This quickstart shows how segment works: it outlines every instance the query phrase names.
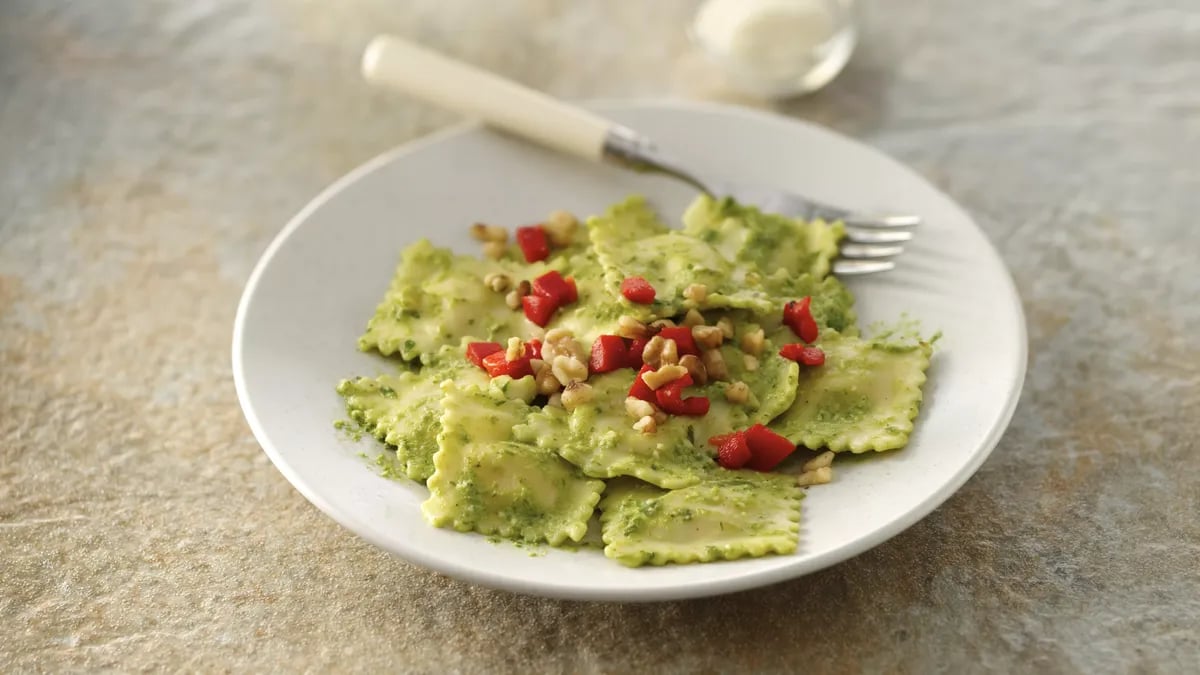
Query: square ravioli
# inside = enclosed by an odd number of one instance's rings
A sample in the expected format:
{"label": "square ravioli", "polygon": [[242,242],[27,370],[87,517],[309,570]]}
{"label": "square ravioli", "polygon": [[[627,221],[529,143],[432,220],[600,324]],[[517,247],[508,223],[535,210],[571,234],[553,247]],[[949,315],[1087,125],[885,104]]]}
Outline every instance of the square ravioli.
{"label": "square ravioli", "polygon": [[612,482],[600,506],[605,555],[626,566],[657,565],[676,563],[706,562],[795,552],[799,538],[800,503],[804,495],[792,476],[748,471],[723,471],[703,482],[681,489],[667,491],[629,478]]}
{"label": "square ravioli", "polygon": [[504,294],[493,291],[484,282],[486,275],[517,273],[513,262],[484,260],[434,247],[428,240],[420,240],[405,249],[393,280],[358,343],[362,351],[374,349],[385,355],[397,354],[406,361],[435,353],[445,344],[457,345],[467,336],[488,341],[516,336],[524,339],[530,336],[531,327],[520,312],[507,306]]}
{"label": "square ravioli", "polygon": [[507,398],[498,388],[460,387],[446,381],[444,388],[442,429],[437,438],[439,448],[434,458],[435,471],[428,481],[431,496],[421,507],[428,521],[435,526],[554,545],[570,540],[578,542],[586,535],[589,520],[603,490],[604,482],[585,477],[578,469],[549,450],[512,440],[512,427],[524,420],[532,408],[524,401]]}
{"label": "square ravioli", "polygon": [[922,390],[932,350],[931,343],[919,340],[898,341],[879,338],[867,340],[833,334],[817,343],[825,352],[825,363],[821,367],[802,369],[795,401],[789,409],[769,425],[771,429],[800,445],[814,449],[823,448],[857,453],[898,449],[906,444],[923,397]]}
{"label": "square ravioli", "polygon": [[450,378],[461,385],[472,384],[485,387],[489,382],[484,373],[466,360],[458,348],[444,347],[419,371],[403,370],[397,373],[343,380],[336,389],[345,400],[348,416],[364,429],[394,450],[394,457],[387,458],[396,472],[423,483],[433,472],[433,457],[437,450],[436,437],[441,427],[441,401],[444,395],[440,383]]}
{"label": "square ravioli", "polygon": [[583,470],[586,475],[599,478],[632,476],[663,488],[680,488],[699,482],[716,469],[708,441],[710,437],[746,427],[757,422],[767,422],[788,408],[795,394],[798,375],[798,365],[771,352],[765,354],[753,377],[749,377],[739,349],[727,344],[721,351],[729,363],[731,380],[746,382],[750,391],[748,401],[733,404],[725,396],[726,382],[714,382],[696,388],[693,395],[707,396],[711,402],[708,414],[699,417],[671,416],[652,433],[644,433],[632,427],[635,421],[625,410],[625,401],[636,374],[633,370],[625,369],[592,377],[589,383],[593,392],[591,401],[570,411],[552,405],[534,412],[513,431],[517,437],[554,451]]}
{"label": "square ravioli", "polygon": [[[657,291],[653,302],[644,306],[620,300],[630,311],[642,317],[669,317],[690,309],[743,308],[758,313],[771,313],[787,300],[801,295],[802,278],[822,279],[828,272],[830,261],[835,254],[843,229],[817,221],[811,223],[778,216],[767,216],[745,206],[736,212],[723,201],[698,203],[689,210],[690,227],[680,230],[669,229],[640,197],[630,198],[588,222],[588,232],[611,294],[618,297],[623,279],[642,276]],[[693,285],[705,288],[703,298],[690,297],[686,290]]]}

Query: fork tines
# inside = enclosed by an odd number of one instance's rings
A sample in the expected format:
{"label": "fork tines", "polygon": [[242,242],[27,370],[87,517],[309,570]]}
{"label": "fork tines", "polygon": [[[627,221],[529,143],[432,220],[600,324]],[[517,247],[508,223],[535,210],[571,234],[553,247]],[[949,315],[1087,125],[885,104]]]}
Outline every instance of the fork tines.
{"label": "fork tines", "polygon": [[895,267],[894,258],[904,252],[902,243],[912,240],[914,233],[910,230],[921,222],[919,217],[907,215],[893,215],[873,216],[846,214],[839,219],[846,225],[846,236],[839,250],[839,257],[833,264],[834,274],[849,275],[867,274],[890,270]]}

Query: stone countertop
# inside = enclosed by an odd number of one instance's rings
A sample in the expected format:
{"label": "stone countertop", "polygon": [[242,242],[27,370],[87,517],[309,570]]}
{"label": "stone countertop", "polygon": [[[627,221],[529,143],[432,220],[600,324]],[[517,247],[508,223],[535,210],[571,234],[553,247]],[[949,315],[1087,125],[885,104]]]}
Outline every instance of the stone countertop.
{"label": "stone countertop", "polygon": [[1011,267],[1029,319],[1030,361],[1024,395],[1009,431],[979,473],[941,508],[900,536],[847,562],[789,583],[718,598],[648,605],[597,604],[521,597],[464,584],[406,564],[356,538],[307,503],[266,460],[242,419],[229,373],[230,331],[239,292],[255,260],[286,219],[326,184],[383,149],[448,124],[452,116],[367,89],[356,76],[357,53],[375,31],[405,34],[566,97],[676,96],[758,103],[730,94],[685,42],[683,27],[693,1],[262,0],[64,2],[7,0],[0,13],[0,670],[255,670],[574,671],[685,670],[1195,672],[1200,664],[1200,254],[1200,5],[1173,0],[865,3],[864,41],[845,73],[823,92],[774,108],[862,139],[911,165],[972,212]]}

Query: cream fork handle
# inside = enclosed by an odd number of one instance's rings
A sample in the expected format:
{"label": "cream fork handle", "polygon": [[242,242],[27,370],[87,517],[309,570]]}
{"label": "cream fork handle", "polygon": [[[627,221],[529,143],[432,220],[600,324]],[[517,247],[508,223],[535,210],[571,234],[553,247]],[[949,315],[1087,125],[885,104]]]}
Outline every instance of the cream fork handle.
{"label": "cream fork handle", "polygon": [[598,161],[604,158],[606,140],[618,124],[506,79],[393,36],[382,35],[373,39],[363,54],[362,73],[368,82],[393,88],[467,116],[480,118],[486,123],[542,145],[589,160]]}

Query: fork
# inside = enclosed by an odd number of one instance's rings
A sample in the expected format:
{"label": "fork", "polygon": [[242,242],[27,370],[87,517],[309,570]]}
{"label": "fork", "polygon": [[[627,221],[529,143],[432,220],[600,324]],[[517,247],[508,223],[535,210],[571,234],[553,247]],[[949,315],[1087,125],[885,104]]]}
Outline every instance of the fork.
{"label": "fork", "polygon": [[767,211],[794,217],[843,222],[847,232],[831,269],[841,275],[867,274],[894,269],[894,257],[903,252],[903,242],[909,241],[921,219],[915,215],[858,213],[774,188],[702,180],[670,159],[650,139],[629,128],[519,84],[392,36],[381,35],[373,39],[362,54],[362,74],[369,83],[396,89],[454,111],[481,118],[485,123],[552,149],[593,161],[603,161],[635,171],[657,173],[673,177],[713,197],[729,196]]}

